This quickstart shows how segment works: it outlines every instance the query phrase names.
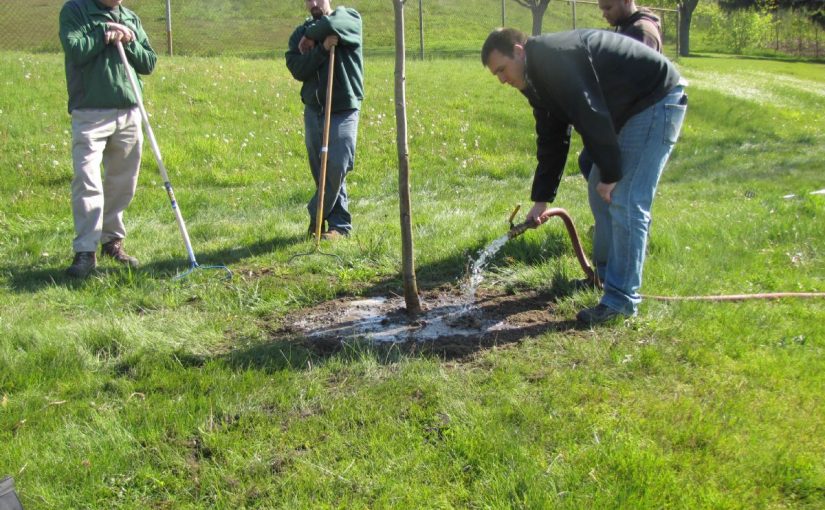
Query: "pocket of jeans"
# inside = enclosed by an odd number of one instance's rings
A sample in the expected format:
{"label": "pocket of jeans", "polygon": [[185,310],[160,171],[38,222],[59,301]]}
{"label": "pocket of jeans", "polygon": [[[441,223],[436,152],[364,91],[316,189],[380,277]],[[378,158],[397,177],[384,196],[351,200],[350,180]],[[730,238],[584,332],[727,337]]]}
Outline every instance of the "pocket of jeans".
{"label": "pocket of jeans", "polygon": [[664,143],[672,145],[676,143],[678,139],[687,109],[687,105],[679,104],[665,104],[665,111]]}

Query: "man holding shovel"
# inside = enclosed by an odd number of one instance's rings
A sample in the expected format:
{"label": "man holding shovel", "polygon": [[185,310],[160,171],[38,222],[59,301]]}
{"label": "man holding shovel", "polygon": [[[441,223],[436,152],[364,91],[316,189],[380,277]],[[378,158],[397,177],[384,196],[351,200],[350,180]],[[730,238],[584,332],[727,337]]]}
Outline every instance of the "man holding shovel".
{"label": "man holding shovel", "polygon": [[[59,20],[59,35],[65,55],[65,67],[68,95],[68,110],[72,118],[72,153],[74,176],[72,183],[72,207],[76,236],[73,241],[74,259],[67,272],[70,277],[85,278],[96,268],[96,247],[101,244],[101,254],[129,267],[138,267],[138,260],[124,252],[123,240],[127,236],[122,215],[134,196],[142,153],[143,135],[139,108],[116,46],[119,41],[124,47],[129,63],[138,74],[149,74],[153,71],[157,58],[137,15],[121,5],[122,0],[68,0],[61,9]],[[101,178],[101,162],[105,174]]]}
{"label": "man holding shovel", "polygon": [[[362,42],[362,24],[360,15],[356,10],[339,6],[333,10],[328,0],[304,0],[311,17],[295,29],[289,40],[286,64],[293,77],[302,82],[301,97],[304,107],[305,142],[311,171],[316,184],[316,192],[307,205],[310,219],[308,235],[315,235],[322,168],[322,151],[327,150],[322,210],[323,214],[321,229],[323,238],[332,239],[348,236],[352,228],[352,219],[348,207],[348,198],[345,179],[348,172],[353,169],[360,107],[364,96]],[[330,124],[327,128],[329,141],[327,148],[323,144],[327,79],[331,70],[333,74]],[[329,69],[330,52],[334,46],[333,70]]]}
{"label": "man holding shovel", "polygon": [[578,312],[577,320],[591,326],[617,317],[634,315],[641,300],[640,289],[652,203],[658,181],[679,134],[687,106],[687,99],[677,70],[669,60],[654,50],[629,38],[612,32],[593,30],[576,30],[527,38],[522,32],[507,28],[493,31],[482,46],[482,62],[500,81],[521,91],[532,107],[536,123],[538,164],[536,168],[531,195],[534,204],[526,219],[538,225],[547,220],[550,214],[547,204],[555,199],[567,157],[572,127],[579,132],[594,163],[588,181],[588,198],[595,221],[593,256],[599,278],[604,284],[604,292],[598,305]]}

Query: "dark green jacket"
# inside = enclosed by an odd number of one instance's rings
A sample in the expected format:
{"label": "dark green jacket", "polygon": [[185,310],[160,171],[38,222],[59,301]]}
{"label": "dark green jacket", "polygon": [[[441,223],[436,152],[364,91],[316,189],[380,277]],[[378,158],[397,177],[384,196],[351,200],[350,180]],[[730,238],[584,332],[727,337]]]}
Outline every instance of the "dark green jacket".
{"label": "dark green jacket", "polygon": [[[340,38],[335,54],[332,107],[333,112],[355,109],[359,109],[364,96],[363,77],[364,73],[362,49],[362,24],[360,15],[356,10],[339,6],[332,13],[317,20],[310,18],[293,32],[289,40],[289,48],[286,54],[286,64],[294,78],[302,82],[301,99],[306,106],[318,111],[323,110],[326,98],[329,54],[323,47],[323,41],[327,36],[335,34]],[[315,41],[315,48],[302,56],[298,49],[298,45],[303,35]]]}
{"label": "dark green jacket", "polygon": [[669,60],[654,50],[628,37],[604,30],[574,30],[529,38],[525,46],[527,87],[523,92],[533,107],[537,134],[537,166],[531,195],[532,201],[551,202],[555,197],[568,154],[571,125],[579,132],[591,157],[600,170],[602,183],[618,182],[622,176],[618,133],[629,118],[661,100],[679,83],[680,74]]}
{"label": "dark green jacket", "polygon": [[[95,0],[69,0],[63,5],[59,18],[59,36],[64,50],[69,113],[78,108],[128,108],[137,104],[135,95],[131,88],[115,44],[105,44],[106,22],[116,22],[128,27],[136,34],[136,40],[123,45],[128,61],[138,74],[149,74],[153,71],[157,57],[136,14],[122,6],[111,10]],[[138,78],[139,86],[143,86]]]}

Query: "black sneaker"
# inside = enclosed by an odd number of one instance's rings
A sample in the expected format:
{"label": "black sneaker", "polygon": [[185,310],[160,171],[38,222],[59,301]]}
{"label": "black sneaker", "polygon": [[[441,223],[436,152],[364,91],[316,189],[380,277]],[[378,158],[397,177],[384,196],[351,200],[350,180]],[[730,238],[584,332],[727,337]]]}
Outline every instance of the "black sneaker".
{"label": "black sneaker", "polygon": [[624,317],[624,315],[618,311],[614,310],[603,304],[599,304],[596,306],[591,308],[587,308],[577,313],[576,317],[578,321],[586,325],[591,326],[601,324],[610,321],[619,317]]}
{"label": "black sneaker", "polygon": [[123,248],[123,239],[114,239],[101,246],[101,255],[110,257],[120,264],[133,268],[137,268],[139,265],[139,261],[134,257],[127,254]]}
{"label": "black sneaker", "polygon": [[72,264],[67,268],[66,273],[69,276],[73,278],[86,278],[96,267],[96,256],[95,252],[76,252]]}

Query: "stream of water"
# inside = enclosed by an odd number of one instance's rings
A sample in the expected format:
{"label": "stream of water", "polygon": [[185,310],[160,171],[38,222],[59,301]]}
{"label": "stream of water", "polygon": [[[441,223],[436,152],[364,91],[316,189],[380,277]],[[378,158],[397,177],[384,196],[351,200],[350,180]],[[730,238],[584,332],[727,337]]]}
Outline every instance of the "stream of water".
{"label": "stream of water", "polygon": [[483,278],[483,270],[493,257],[506,243],[509,239],[509,235],[505,234],[492,242],[485,248],[471,266],[469,276],[467,280],[463,285],[464,308],[465,312],[471,308],[474,304],[476,291]]}

